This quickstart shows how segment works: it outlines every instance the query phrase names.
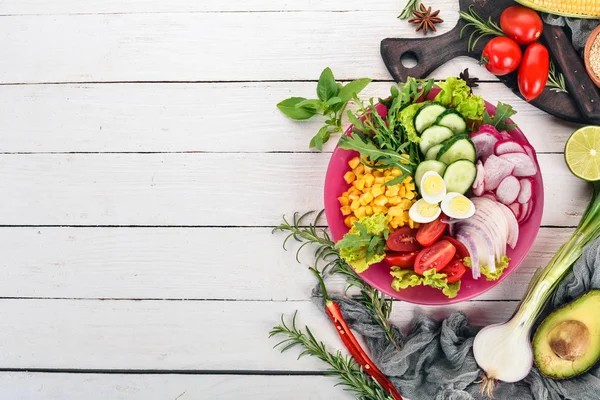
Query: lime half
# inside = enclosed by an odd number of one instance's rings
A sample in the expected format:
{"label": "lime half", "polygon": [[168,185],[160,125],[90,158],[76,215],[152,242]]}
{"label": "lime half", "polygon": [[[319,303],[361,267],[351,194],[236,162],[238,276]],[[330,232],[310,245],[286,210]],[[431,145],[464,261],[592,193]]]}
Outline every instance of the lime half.
{"label": "lime half", "polygon": [[595,181],[600,180],[600,126],[586,126],[574,132],[567,141],[565,148],[565,159],[568,166],[572,173],[578,177],[587,181]]}

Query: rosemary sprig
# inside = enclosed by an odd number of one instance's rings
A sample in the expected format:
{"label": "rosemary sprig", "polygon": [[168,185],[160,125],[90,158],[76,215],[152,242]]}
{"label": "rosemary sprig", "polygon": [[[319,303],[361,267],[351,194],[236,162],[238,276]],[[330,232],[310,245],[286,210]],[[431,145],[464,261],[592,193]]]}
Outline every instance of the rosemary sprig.
{"label": "rosemary sprig", "polygon": [[[504,33],[500,27],[489,17],[487,21],[482,18],[475,12],[471,6],[468,13],[463,11],[459,13],[461,18],[468,23],[461,29],[460,36],[462,39],[464,30],[470,27],[474,29],[469,37],[468,44],[468,50],[473,51],[481,38],[489,35],[504,36]],[[474,37],[476,37],[474,41]]]}
{"label": "rosemary sprig", "polygon": [[567,91],[566,86],[564,75],[561,72],[557,70],[553,60],[551,60],[550,63],[548,80],[546,86],[551,88],[550,90],[558,93],[562,92],[564,93],[568,93],[568,89]]}
{"label": "rosemary sprig", "polygon": [[314,267],[316,268],[320,262],[325,263],[319,272],[323,275],[330,274],[338,274],[345,278],[347,285],[346,292],[352,287],[359,289],[360,293],[356,300],[371,311],[377,324],[381,327],[389,341],[400,351],[400,347],[396,331],[389,321],[393,304],[392,300],[362,280],[351,267],[340,257],[339,253],[335,248],[335,244],[325,229],[317,227],[317,222],[323,211],[318,212],[313,221],[306,226],[302,226],[303,221],[315,212],[310,211],[304,214],[294,213],[293,219],[291,223],[283,216],[283,223],[273,229],[273,232],[279,231],[288,233],[283,244],[284,248],[290,237],[302,243],[296,253],[296,259],[299,263],[299,252],[306,246],[311,244],[316,246]]}
{"label": "rosemary sprig", "polygon": [[407,19],[413,16],[413,11],[418,9],[419,7],[420,1],[418,0],[408,0],[407,3],[401,13],[397,18],[402,19]]}
{"label": "rosemary sprig", "polygon": [[381,385],[364,372],[360,366],[349,356],[345,356],[339,351],[334,354],[328,351],[324,343],[316,339],[308,327],[305,327],[306,333],[297,327],[296,322],[297,311],[295,312],[291,321],[291,326],[288,326],[283,316],[281,318],[281,325],[275,326],[270,332],[269,337],[282,335],[287,337],[274,347],[280,347],[282,353],[294,347],[299,346],[303,349],[298,358],[307,355],[316,357],[328,364],[330,367],[327,372],[328,375],[337,377],[340,381],[338,385],[344,386],[346,390],[356,393],[361,400],[393,400]]}

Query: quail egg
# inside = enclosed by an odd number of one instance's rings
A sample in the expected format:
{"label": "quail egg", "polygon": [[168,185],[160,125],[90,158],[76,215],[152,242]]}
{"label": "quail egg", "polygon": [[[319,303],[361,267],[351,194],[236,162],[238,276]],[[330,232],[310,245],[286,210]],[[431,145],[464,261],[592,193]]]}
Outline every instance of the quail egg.
{"label": "quail egg", "polygon": [[438,204],[445,198],[447,190],[446,189],[446,185],[442,177],[436,172],[432,171],[427,171],[423,176],[419,185],[421,196],[427,203],[432,204]]}
{"label": "quail egg", "polygon": [[475,206],[472,201],[465,196],[459,193],[453,192],[449,192],[441,202],[441,208],[445,215],[452,218],[459,219],[464,219],[469,218],[474,215],[475,211]]}
{"label": "quail egg", "polygon": [[409,217],[414,221],[420,223],[428,223],[433,221],[439,217],[441,213],[441,210],[438,204],[433,204],[429,203],[424,199],[420,199],[413,204],[409,210]]}

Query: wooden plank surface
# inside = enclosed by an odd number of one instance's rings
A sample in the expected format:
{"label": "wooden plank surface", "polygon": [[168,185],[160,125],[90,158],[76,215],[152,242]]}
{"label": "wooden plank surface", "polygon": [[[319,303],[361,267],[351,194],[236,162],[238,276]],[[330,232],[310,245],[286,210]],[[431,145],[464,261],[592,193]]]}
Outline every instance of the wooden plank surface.
{"label": "wooden plank surface", "polygon": [[[317,153],[223,154],[200,153],[196,154],[54,154],[31,155],[13,154],[0,156],[0,205],[0,221],[7,225],[68,225],[223,226],[273,226],[278,224],[282,215],[297,210],[320,210],[323,206],[323,184],[330,155]],[[541,154],[539,158],[545,181],[546,205],[542,225],[575,226],[589,198],[590,186],[573,176],[565,165],[563,156],[559,154]]]}
{"label": "wooden plank surface", "polygon": [[[0,304],[0,350],[3,356],[0,362],[0,368],[30,369],[34,368],[49,369],[137,370],[246,371],[321,371],[325,369],[321,361],[311,357],[304,357],[297,361],[298,349],[282,354],[271,347],[278,341],[267,334],[283,314],[289,317],[298,310],[298,326],[309,325],[316,336],[334,350],[343,346],[327,317],[308,301],[265,302],[259,301],[187,301],[45,300],[2,300]],[[492,302],[471,301],[445,307],[424,307],[402,302],[395,303],[391,321],[405,328],[418,312],[442,319],[454,311],[464,311],[471,319],[472,323],[480,325],[503,321],[513,314],[517,301]]]}
{"label": "wooden plank surface", "polygon": [[200,399],[223,400],[238,400],[242,397],[269,400],[350,400],[356,397],[334,386],[337,382],[334,378],[322,376],[214,375],[101,374],[35,373],[8,372],[0,374],[0,397],[13,400],[82,400],[146,400],[151,399],[174,400],[196,400]]}
{"label": "wooden plank surface", "polygon": [[[275,107],[278,102],[290,96],[315,97],[316,82],[271,82],[267,83],[154,84],[21,85],[5,86],[0,91],[0,152],[240,152],[309,151],[308,143],[313,134],[317,132],[323,119],[300,122],[293,122],[284,117]],[[482,83],[477,92],[494,104],[499,101],[511,104],[518,111],[515,120],[528,137],[538,152],[562,152],[567,137],[577,126],[556,119],[539,111],[516,96],[501,83]],[[389,93],[391,82],[375,82],[368,86],[361,98],[383,97]],[[332,151],[337,141],[335,137],[326,145],[326,151]],[[471,72],[480,74],[478,68]]]}
{"label": "wooden plank surface", "polygon": [[[306,269],[313,259],[310,247],[300,254],[301,265],[293,257],[298,245],[289,241],[287,253],[282,249],[283,233],[271,235],[270,228],[76,228],[0,228],[0,251],[3,255],[0,291],[2,297],[31,298],[140,299],[190,299],[284,301],[308,300],[316,280]],[[543,228],[528,256],[518,269],[502,284],[480,296],[477,300],[520,300],[536,268],[544,266],[574,230],[567,228]],[[342,293],[345,285],[340,279],[331,278],[330,292]],[[34,251],[22,251],[25,247]]]}

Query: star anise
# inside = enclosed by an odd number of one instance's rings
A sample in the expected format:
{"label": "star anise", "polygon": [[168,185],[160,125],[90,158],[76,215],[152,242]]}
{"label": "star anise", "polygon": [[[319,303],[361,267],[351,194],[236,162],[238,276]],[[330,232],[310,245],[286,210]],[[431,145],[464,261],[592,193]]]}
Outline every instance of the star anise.
{"label": "star anise", "polygon": [[467,85],[468,86],[472,89],[479,86],[479,84],[478,86],[479,78],[475,77],[471,77],[469,74],[469,70],[467,67],[464,71],[459,74],[459,78],[465,81]]}
{"label": "star anise", "polygon": [[410,19],[408,22],[418,25],[416,29],[417,32],[422,29],[423,33],[427,34],[429,30],[436,32],[435,24],[443,22],[443,19],[438,17],[440,10],[432,11],[432,7],[427,7],[420,3],[420,10],[413,10],[414,18]]}

